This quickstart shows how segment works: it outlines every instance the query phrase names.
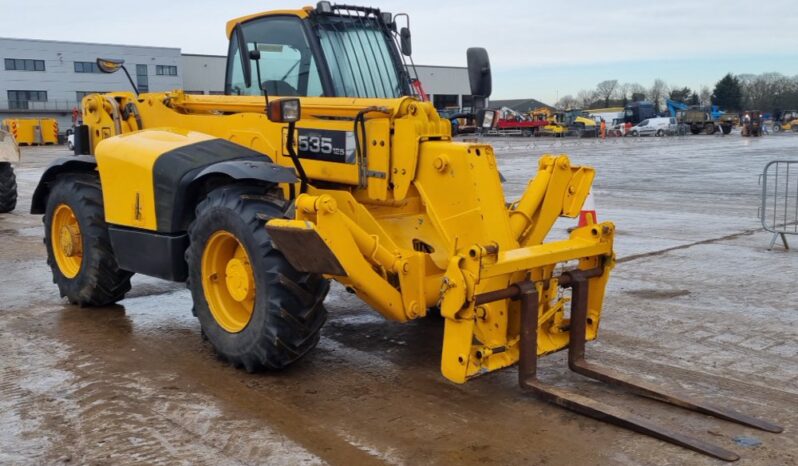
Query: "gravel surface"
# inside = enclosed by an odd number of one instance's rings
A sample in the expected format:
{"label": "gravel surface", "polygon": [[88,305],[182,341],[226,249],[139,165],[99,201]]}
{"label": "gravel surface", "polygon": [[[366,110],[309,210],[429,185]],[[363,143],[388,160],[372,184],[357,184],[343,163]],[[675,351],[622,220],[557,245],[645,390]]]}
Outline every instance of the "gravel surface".
{"label": "gravel surface", "polygon": [[[21,196],[17,212],[0,215],[0,432],[0,464],[400,464],[713,465],[719,462],[662,442],[576,415],[518,393],[514,369],[493,373],[458,387],[438,374],[442,324],[436,318],[403,324],[390,323],[336,285],[326,301],[330,316],[318,348],[297,365],[281,373],[247,374],[221,363],[201,336],[185,286],[136,275],[130,295],[118,305],[101,309],[77,308],[60,300],[45,260],[40,217],[27,214],[33,189],[47,162],[68,152],[60,147],[23,148],[23,165],[17,169]],[[621,370],[782,424],[786,431],[778,436],[655,403],[594,383],[567,371],[562,352],[540,360],[542,378],[633,411],[741,454],[741,465],[798,465],[798,275],[798,250],[766,249],[771,236],[762,230],[756,214],[760,201],[758,176],[766,162],[777,157],[798,160],[798,137],[787,135],[750,139],[732,135],[604,140],[493,138],[509,201],[520,194],[543,153],[567,153],[574,163],[590,165],[598,170],[594,190],[599,219],[616,222],[618,264],[609,283],[599,340],[587,346],[591,356]],[[575,220],[561,218],[550,237],[559,238]]]}

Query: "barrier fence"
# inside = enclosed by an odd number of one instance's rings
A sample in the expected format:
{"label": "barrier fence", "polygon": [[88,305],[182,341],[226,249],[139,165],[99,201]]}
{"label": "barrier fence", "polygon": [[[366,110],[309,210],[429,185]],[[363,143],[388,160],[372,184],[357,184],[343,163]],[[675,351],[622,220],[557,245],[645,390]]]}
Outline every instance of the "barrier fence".
{"label": "barrier fence", "polygon": [[775,160],[766,164],[759,181],[762,187],[762,196],[759,214],[763,228],[773,234],[768,250],[772,249],[777,239],[781,238],[785,249],[789,249],[786,235],[798,235],[798,160]]}

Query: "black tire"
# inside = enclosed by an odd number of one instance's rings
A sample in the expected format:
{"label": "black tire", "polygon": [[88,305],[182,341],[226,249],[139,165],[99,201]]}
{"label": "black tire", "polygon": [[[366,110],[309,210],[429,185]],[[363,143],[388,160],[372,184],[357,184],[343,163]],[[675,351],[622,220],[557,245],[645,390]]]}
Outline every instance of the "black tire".
{"label": "black tire", "polygon": [[690,131],[693,135],[697,135],[701,133],[701,128],[700,128],[692,126],[690,127]]}
{"label": "black tire", "polygon": [[532,129],[523,129],[522,132],[522,136],[525,137],[531,137],[534,133]]}
{"label": "black tire", "polygon": [[665,133],[663,129],[659,129],[658,131],[657,129],[656,136],[658,137],[662,137],[666,134]]}
{"label": "black tire", "polygon": [[705,134],[710,135],[714,134],[716,131],[715,125],[713,124],[708,124],[704,126],[704,130]]}
{"label": "black tire", "polygon": [[732,129],[732,126],[728,125],[722,125],[721,128],[723,134],[726,135],[730,134]]}
{"label": "black tire", "polygon": [[632,130],[630,133],[631,136],[633,137],[637,137],[639,136],[639,132],[636,130]]}
{"label": "black tire", "polygon": [[0,213],[7,213],[12,211],[15,209],[17,201],[17,187],[15,175],[11,164],[6,162],[0,162]]}
{"label": "black tire", "polygon": [[[44,221],[44,241],[47,251],[47,263],[51,268],[54,282],[58,287],[61,296],[67,298],[70,303],[82,306],[106,306],[121,300],[131,287],[130,278],[133,274],[118,267],[110,241],[104,215],[102,191],[97,177],[89,174],[70,174],[60,176],[54,184],[47,199]],[[51,236],[52,218],[56,207],[63,203],[71,208],[77,219],[81,234],[83,255],[80,269],[77,275],[71,278],[65,276],[60,269],[53,255],[53,244]]]}
{"label": "black tire", "polygon": [[773,124],[772,131],[775,133],[782,131],[782,127],[780,124],[776,123],[777,124]]}
{"label": "black tire", "polygon": [[[329,289],[329,282],[318,275],[297,272],[280,252],[274,249],[264,224],[269,218],[283,217],[283,210],[265,195],[263,188],[244,186],[225,186],[212,191],[196,208],[196,218],[189,228],[190,245],[185,255],[189,269],[188,286],[192,293],[194,308],[204,334],[222,358],[237,367],[243,367],[250,372],[265,369],[281,369],[296,361],[315,347],[319,340],[321,328],[326,321],[327,313],[323,301]],[[204,293],[201,272],[203,252],[211,235],[221,229],[233,234],[246,251],[254,274],[255,289],[254,308],[249,321],[241,331],[234,333],[227,331],[214,318]]]}

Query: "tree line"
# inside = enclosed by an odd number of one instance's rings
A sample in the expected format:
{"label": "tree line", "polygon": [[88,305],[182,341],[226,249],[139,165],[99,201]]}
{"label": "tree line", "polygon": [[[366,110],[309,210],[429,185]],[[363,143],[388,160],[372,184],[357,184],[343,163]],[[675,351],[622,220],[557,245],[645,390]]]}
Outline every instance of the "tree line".
{"label": "tree line", "polygon": [[735,75],[728,73],[716,83],[712,89],[707,85],[695,90],[685,86],[669,85],[660,79],[655,79],[650,88],[637,83],[622,83],[617,80],[606,80],[598,83],[594,89],[580,91],[574,96],[569,94],[559,99],[554,106],[560,108],[575,108],[592,109],[625,106],[631,102],[647,100],[654,104],[658,113],[666,110],[666,99],[699,106],[717,105],[726,112],[740,112],[746,110],[759,110],[765,112],[798,109],[798,76],[788,77],[779,73],[747,74]]}

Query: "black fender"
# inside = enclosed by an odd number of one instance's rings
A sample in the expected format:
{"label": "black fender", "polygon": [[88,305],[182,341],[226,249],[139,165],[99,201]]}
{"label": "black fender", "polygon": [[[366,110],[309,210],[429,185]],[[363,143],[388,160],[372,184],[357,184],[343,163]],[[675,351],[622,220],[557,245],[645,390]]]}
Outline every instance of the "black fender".
{"label": "black fender", "polygon": [[269,183],[296,183],[298,179],[293,169],[279,165],[273,163],[270,158],[263,156],[259,158],[231,160],[218,162],[206,167],[197,174],[192,181],[192,183],[199,182],[207,177],[214,176],[223,175],[239,181],[261,181]]}
{"label": "black fender", "polygon": [[80,155],[71,157],[64,157],[54,160],[43,173],[34,191],[32,199],[30,213],[33,214],[44,214],[48,197],[52,183],[61,173],[93,173],[96,169],[96,160],[93,156],[87,155]]}
{"label": "black fender", "polygon": [[[232,159],[222,160],[198,167],[183,173],[177,185],[177,189],[173,190],[169,199],[164,199],[164,190],[157,189],[159,183],[156,178],[156,204],[158,223],[158,231],[165,232],[185,231],[193,218],[196,205],[206,193],[215,188],[226,184],[239,183],[262,184],[266,190],[281,183],[296,183],[298,179],[293,169],[276,164],[267,156],[259,154]],[[241,150],[254,151],[238,146]]]}

